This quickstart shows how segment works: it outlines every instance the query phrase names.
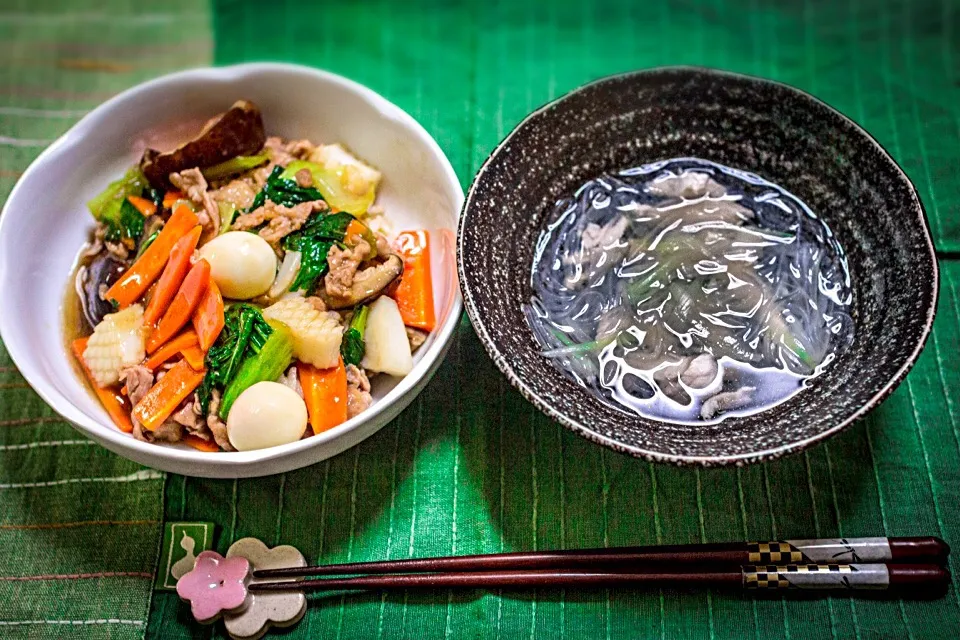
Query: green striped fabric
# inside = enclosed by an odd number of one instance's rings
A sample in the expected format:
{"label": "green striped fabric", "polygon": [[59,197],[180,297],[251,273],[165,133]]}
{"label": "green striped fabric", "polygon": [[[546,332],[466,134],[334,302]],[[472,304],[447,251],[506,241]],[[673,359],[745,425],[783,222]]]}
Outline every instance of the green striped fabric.
{"label": "green striped fabric", "polygon": [[[960,373],[956,364],[960,266],[948,262],[935,334],[906,385],[870,417],[826,445],[776,463],[742,469],[700,471],[652,465],[620,456],[583,441],[540,415],[501,378],[465,319],[447,360],[427,390],[391,426],[337,459],[278,477],[232,482],[172,478],[167,487],[167,519],[212,519],[221,525],[220,550],[242,535],[297,545],[312,561],[336,561],[551,548],[822,536],[935,534],[960,544],[960,451],[957,428]],[[370,86],[415,116],[440,142],[465,186],[491,149],[531,109],[586,81],[615,72],[661,64],[703,64],[771,77],[805,88],[851,115],[888,146],[919,186],[941,248],[955,249],[960,241],[960,181],[953,175],[958,158],[957,9],[945,3],[806,2],[783,7],[745,0],[646,3],[508,2],[447,3],[421,0],[401,3],[327,2],[313,8],[296,2],[274,3],[268,11],[243,3],[217,2],[214,14],[217,64],[276,58],[333,70]],[[955,638],[960,632],[960,604],[956,590],[940,601],[751,599],[727,592],[539,591],[500,594],[477,591],[313,596],[306,618],[288,637],[385,638],[854,638]],[[183,621],[183,606],[167,594],[156,597],[149,630],[158,638],[205,637]]]}
{"label": "green striped fabric", "polygon": [[[81,436],[38,398],[15,369],[5,349],[0,346],[0,638],[143,638],[147,627],[154,571],[162,528],[164,475],[113,455]],[[209,9],[188,0],[167,1],[144,13],[133,0],[86,0],[66,2],[8,0],[0,4],[0,197],[5,198],[16,179],[39,152],[90,109],[120,90],[183,66],[210,64],[212,48]]]}
{"label": "green striped fabric", "polygon": [[[0,540],[28,553],[0,552],[1,620],[95,620],[85,629],[38,623],[14,628],[37,636],[140,635],[164,639],[224,637],[222,629],[197,627],[174,593],[155,592],[145,621],[149,579],[130,575],[79,580],[9,581],[23,575],[153,571],[160,520],[214,521],[220,552],[243,535],[296,546],[313,562],[591,546],[806,537],[933,534],[960,548],[960,366],[960,260],[960,179],[956,176],[960,131],[960,6],[950,0],[760,2],[756,0],[632,2],[403,2],[248,3],[219,0],[211,9],[216,64],[268,59],[298,62],[338,72],[368,85],[418,118],[448,154],[464,186],[496,143],[531,109],[593,77],[660,64],[702,64],[775,78],[811,91],[859,122],[892,152],[918,186],[943,257],[940,307],[934,333],[914,371],[894,395],[868,418],[822,446],[778,462],[746,468],[702,471],[651,465],[591,445],[543,417],[502,379],[464,318],[448,358],[430,386],[400,417],[368,441],[328,462],[279,476],[232,482],[167,476],[161,512],[159,480],[11,488],[7,486],[77,477],[126,477],[140,469],[90,445],[31,446],[37,441],[84,441],[43,407],[8,362],[0,358],[0,457]],[[399,593],[311,595],[308,614],[288,638],[547,638],[954,638],[960,635],[960,596],[955,588],[940,601],[751,598],[732,593],[635,590]],[[203,63],[210,45],[206,8],[188,0],[151,4],[114,1],[115,11],[77,2],[51,19],[62,2],[0,9],[0,140],[53,138],[82,112],[124,86],[179,66]],[[2,144],[0,150],[0,188],[4,194],[39,148]],[[58,61],[64,56],[130,65],[121,71],[63,69]],[[23,525],[73,520],[148,521],[85,528],[25,529]],[[114,22],[91,17],[109,12],[123,17]]]}

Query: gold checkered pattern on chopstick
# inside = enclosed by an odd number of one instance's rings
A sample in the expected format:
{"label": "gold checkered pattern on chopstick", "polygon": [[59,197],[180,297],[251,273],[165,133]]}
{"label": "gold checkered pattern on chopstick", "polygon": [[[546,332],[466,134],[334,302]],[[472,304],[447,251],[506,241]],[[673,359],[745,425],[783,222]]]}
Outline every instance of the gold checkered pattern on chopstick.
{"label": "gold checkered pattern on chopstick", "polygon": [[787,542],[752,542],[748,544],[749,555],[748,558],[750,563],[755,564],[794,564],[809,561],[800,551]]}
{"label": "gold checkered pattern on chopstick", "polygon": [[848,565],[834,564],[796,564],[790,565],[743,566],[743,586],[748,589],[769,590],[786,589],[792,586],[788,578],[788,574],[807,573],[850,573],[854,570]]}
{"label": "gold checkered pattern on chopstick", "polygon": [[743,584],[745,588],[752,589],[784,589],[789,588],[790,584],[781,574],[779,570],[785,568],[772,565],[763,567],[744,567],[743,572]]}

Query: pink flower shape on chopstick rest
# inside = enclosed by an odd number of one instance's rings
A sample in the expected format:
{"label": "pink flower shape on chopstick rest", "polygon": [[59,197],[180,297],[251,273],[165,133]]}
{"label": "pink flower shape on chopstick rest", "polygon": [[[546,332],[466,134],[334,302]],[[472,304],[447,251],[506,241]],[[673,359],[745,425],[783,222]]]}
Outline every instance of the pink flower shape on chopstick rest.
{"label": "pink flower shape on chopstick rest", "polygon": [[181,598],[190,602],[193,616],[198,621],[205,624],[215,621],[223,612],[236,611],[244,606],[248,595],[247,584],[250,574],[250,563],[246,558],[238,557],[225,558],[214,551],[203,551],[197,558],[193,570],[182,576],[177,583],[177,593]]}

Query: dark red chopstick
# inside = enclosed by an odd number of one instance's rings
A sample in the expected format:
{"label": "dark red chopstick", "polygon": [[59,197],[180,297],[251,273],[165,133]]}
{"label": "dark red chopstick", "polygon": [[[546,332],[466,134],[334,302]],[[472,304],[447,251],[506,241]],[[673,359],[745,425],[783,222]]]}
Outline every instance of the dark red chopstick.
{"label": "dark red chopstick", "polygon": [[950,572],[937,564],[882,564],[822,565],[749,566],[708,571],[657,570],[612,572],[565,570],[518,570],[416,574],[373,575],[343,578],[332,578],[249,584],[253,592],[277,591],[358,590],[424,588],[474,588],[497,589],[552,587],[720,587],[763,591],[798,590],[896,591],[917,596],[945,591],[950,580]]}
{"label": "dark red chopstick", "polygon": [[507,571],[557,569],[600,571],[613,569],[628,570],[632,567],[655,565],[779,565],[803,563],[942,563],[949,554],[949,546],[937,537],[911,537],[907,538],[858,538],[780,541],[759,543],[726,543],[630,547],[493,554],[381,561],[260,570],[253,572],[256,579],[329,575],[446,572]]}

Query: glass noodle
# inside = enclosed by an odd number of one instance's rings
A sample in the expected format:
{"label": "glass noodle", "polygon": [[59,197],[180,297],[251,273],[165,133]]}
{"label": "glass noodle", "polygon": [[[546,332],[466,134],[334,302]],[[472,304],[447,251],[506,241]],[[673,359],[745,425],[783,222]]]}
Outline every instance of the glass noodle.
{"label": "glass noodle", "polygon": [[611,406],[652,418],[677,422],[716,421],[763,410],[794,395],[835,358],[837,351],[852,341],[854,326],[849,314],[853,291],[843,252],[828,226],[794,195],[758,176],[704,160],[681,158],[650,164],[593,179],[556,207],[536,247],[531,279],[534,294],[524,311],[547,359]]}

